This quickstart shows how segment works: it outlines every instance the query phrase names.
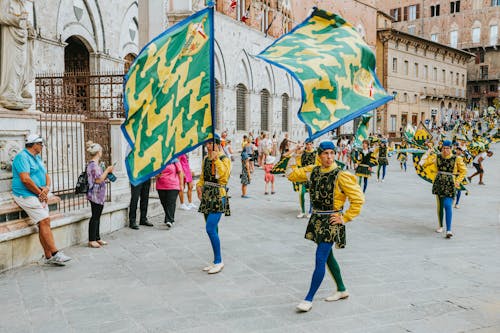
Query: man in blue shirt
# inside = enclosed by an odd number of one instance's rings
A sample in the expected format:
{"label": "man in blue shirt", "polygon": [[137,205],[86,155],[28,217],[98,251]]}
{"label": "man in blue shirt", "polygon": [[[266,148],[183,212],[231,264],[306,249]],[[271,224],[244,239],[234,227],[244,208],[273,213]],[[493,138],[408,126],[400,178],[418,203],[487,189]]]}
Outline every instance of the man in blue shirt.
{"label": "man in blue shirt", "polygon": [[62,252],[57,250],[51,229],[48,203],[48,199],[50,188],[50,178],[40,156],[43,146],[43,139],[37,135],[29,135],[26,140],[25,148],[15,156],[12,166],[13,177],[12,184],[13,197],[15,201],[28,215],[35,224],[38,224],[40,242],[43,248],[45,257],[45,263],[58,265],[62,266],[71,259]]}

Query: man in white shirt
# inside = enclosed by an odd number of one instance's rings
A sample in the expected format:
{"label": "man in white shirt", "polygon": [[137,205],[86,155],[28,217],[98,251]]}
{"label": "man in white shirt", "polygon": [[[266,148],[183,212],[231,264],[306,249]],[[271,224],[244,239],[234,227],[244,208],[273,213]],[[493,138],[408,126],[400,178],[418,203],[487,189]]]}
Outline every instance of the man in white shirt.
{"label": "man in white shirt", "polygon": [[484,170],[483,167],[482,163],[486,157],[491,157],[493,154],[493,152],[489,150],[487,151],[482,152],[475,157],[473,161],[473,165],[476,169],[476,172],[472,175],[468,177],[469,182],[471,182],[472,178],[476,176],[477,175],[479,175],[479,185],[485,185],[483,181]]}

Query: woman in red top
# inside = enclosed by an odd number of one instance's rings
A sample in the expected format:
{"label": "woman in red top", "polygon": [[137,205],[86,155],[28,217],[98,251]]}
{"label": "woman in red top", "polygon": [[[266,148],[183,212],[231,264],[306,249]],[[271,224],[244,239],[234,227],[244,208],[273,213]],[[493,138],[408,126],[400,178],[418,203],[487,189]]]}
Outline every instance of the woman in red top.
{"label": "woman in red top", "polygon": [[184,186],[184,175],[181,164],[176,158],[172,163],[166,166],[156,180],[156,186],[159,196],[162,205],[165,213],[165,218],[164,222],[169,229],[175,224],[174,216],[175,216],[176,203],[179,192]]}

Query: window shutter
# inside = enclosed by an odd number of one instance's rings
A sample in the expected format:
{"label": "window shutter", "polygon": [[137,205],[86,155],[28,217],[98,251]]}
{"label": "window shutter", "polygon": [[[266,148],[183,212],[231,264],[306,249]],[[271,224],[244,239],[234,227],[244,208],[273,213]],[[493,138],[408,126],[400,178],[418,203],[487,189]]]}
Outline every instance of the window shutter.
{"label": "window shutter", "polygon": [[236,129],[239,131],[247,130],[247,119],[246,115],[247,95],[247,90],[244,84],[238,84],[236,91],[236,106],[237,116]]}
{"label": "window shutter", "polygon": [[284,132],[288,132],[288,122],[289,102],[289,97],[287,94],[283,94],[282,97],[282,131]]}
{"label": "window shutter", "polygon": [[404,7],[404,13],[403,20],[406,21],[408,20],[408,7]]}
{"label": "window shutter", "polygon": [[265,89],[264,88],[261,92],[261,131],[269,131],[269,100],[270,96],[269,92]]}
{"label": "window shutter", "polygon": [[420,17],[420,4],[416,4],[416,19],[419,19]]}

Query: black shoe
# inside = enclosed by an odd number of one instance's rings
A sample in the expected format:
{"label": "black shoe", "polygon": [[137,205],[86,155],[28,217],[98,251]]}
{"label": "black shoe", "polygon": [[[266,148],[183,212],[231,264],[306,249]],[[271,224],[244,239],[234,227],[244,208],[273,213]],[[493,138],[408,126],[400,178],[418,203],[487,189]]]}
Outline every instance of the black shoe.
{"label": "black shoe", "polygon": [[134,223],[135,224],[131,224],[128,226],[132,229],[137,230],[139,229],[139,226],[138,225]]}
{"label": "black shoe", "polygon": [[150,227],[154,226],[153,224],[148,221],[147,221],[140,222],[140,225],[142,225]]}

